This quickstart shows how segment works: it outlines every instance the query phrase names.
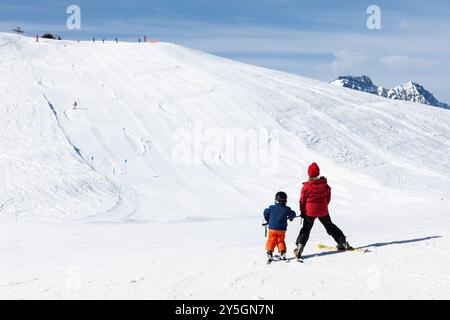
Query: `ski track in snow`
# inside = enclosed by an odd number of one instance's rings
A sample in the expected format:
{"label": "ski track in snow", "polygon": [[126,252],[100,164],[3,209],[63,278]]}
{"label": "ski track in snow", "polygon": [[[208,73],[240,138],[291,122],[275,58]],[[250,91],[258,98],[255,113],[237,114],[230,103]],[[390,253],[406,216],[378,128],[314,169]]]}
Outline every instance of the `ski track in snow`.
{"label": "ski track in snow", "polygon": [[[232,61],[167,43],[146,44],[100,43],[41,40],[0,33],[0,135],[0,298],[12,299],[119,298],[154,299],[287,299],[450,298],[449,210],[450,202],[450,111],[407,102],[394,101],[297,76]],[[274,193],[283,188],[289,195],[289,205],[297,211],[297,197],[309,163],[317,161],[330,182],[333,192],[330,209],[333,219],[346,234],[351,244],[370,251],[339,253],[315,249],[317,243],[334,244],[317,222],[305,252],[304,263],[278,261],[266,266],[263,230],[260,226],[263,208],[270,204]],[[263,164],[252,165],[208,162],[203,159],[194,165],[178,165],[173,162],[174,132],[180,129],[191,131],[198,125],[223,132],[234,128],[249,129],[265,128],[271,133],[266,141],[260,141],[258,146],[280,142],[279,171],[263,175]],[[290,258],[300,226],[296,221],[289,225],[287,236],[288,251]]]}

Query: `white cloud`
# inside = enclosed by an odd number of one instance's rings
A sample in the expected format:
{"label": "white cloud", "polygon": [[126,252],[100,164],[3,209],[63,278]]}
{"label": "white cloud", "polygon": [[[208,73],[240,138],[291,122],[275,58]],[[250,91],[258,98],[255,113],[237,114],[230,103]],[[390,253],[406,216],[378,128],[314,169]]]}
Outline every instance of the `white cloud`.
{"label": "white cloud", "polygon": [[370,61],[370,57],[361,52],[344,50],[340,50],[334,54],[336,58],[331,62],[331,67],[334,73],[349,72],[355,67],[359,65],[367,63]]}
{"label": "white cloud", "polygon": [[432,67],[438,63],[433,59],[420,58],[412,57],[404,55],[386,55],[380,59],[380,63],[385,66],[389,68],[400,68],[409,67],[407,68],[416,67]]}

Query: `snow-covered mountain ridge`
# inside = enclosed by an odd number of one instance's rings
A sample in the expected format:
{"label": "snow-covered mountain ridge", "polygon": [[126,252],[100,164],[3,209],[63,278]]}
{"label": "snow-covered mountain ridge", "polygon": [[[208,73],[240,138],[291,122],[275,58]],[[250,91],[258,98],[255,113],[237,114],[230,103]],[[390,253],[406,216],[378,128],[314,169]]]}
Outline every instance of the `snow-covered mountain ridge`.
{"label": "snow-covered mountain ridge", "polygon": [[436,99],[432,93],[419,84],[414,82],[410,82],[388,89],[374,85],[371,79],[367,76],[363,75],[364,76],[341,76],[330,82],[331,84],[378,95],[379,96],[397,100],[401,100],[425,104],[446,109],[450,109],[450,106]]}

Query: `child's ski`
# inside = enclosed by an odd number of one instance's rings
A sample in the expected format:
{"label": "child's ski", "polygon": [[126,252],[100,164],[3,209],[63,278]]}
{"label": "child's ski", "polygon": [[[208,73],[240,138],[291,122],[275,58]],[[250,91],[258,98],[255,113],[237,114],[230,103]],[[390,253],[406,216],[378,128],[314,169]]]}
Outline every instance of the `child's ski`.
{"label": "child's ski", "polygon": [[267,259],[267,264],[272,264],[272,262],[281,262],[288,263],[292,261],[290,260],[297,260],[299,262],[303,263],[303,259],[299,258],[301,259],[294,258],[296,257],[283,259],[279,256],[276,256],[276,255],[271,258],[273,259]]}
{"label": "child's ski", "polygon": [[[338,251],[336,247],[334,246],[330,246],[318,243],[316,247],[319,249],[321,249],[333,251]],[[368,252],[368,250],[366,249],[357,248],[353,248],[353,249],[342,251],[343,252],[347,251],[364,252]]]}
{"label": "child's ski", "polygon": [[267,261],[267,265],[269,265],[273,263],[274,262],[279,262],[290,263],[290,261],[295,259],[296,260],[299,262],[303,263],[303,259],[296,259],[294,256],[293,258],[281,259],[277,257],[274,256],[273,259],[270,260],[269,258]]}

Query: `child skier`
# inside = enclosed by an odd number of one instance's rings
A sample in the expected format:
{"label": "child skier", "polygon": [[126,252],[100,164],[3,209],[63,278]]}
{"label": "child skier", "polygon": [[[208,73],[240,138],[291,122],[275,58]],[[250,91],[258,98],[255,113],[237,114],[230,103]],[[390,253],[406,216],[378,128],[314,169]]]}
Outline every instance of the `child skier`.
{"label": "child skier", "polygon": [[325,177],[320,176],[320,169],[316,163],[312,163],[308,169],[309,180],[303,183],[300,199],[300,207],[301,215],[304,219],[303,225],[296,242],[297,246],[294,252],[295,256],[299,259],[309,238],[312,227],[316,218],[323,224],[328,234],[332,236],[337,243],[337,249],[341,251],[349,250],[353,249],[348,243],[344,234],[331,220],[328,209],[328,205],[331,199],[331,189],[329,186]]}
{"label": "child skier", "polygon": [[264,218],[267,223],[268,221],[269,229],[268,239],[266,245],[268,264],[273,260],[273,252],[276,246],[280,254],[282,260],[286,260],[286,252],[285,235],[287,228],[287,222],[288,218],[291,222],[296,216],[296,214],[290,207],[286,206],[287,200],[287,196],[285,192],[280,191],[276,193],[275,198],[275,204],[264,210]]}

